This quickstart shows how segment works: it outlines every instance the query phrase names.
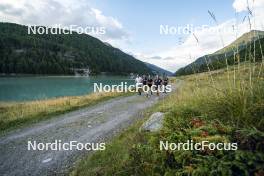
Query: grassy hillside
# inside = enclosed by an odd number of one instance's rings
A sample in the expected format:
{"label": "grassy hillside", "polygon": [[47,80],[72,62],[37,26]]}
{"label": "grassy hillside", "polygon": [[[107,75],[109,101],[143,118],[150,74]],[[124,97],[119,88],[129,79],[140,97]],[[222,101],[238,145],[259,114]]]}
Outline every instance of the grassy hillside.
{"label": "grassy hillside", "polygon": [[88,35],[75,33],[71,34],[60,34],[56,35],[52,34],[45,34],[41,35],[37,34],[27,34],[28,27],[10,23],[0,23],[0,73],[15,73],[38,74],[72,74],[73,72],[72,68],[89,68],[93,73],[108,72],[120,74],[137,73],[151,73],[151,70],[142,62],[116,48],[104,43],[97,39]]}
{"label": "grassy hillside", "polygon": [[[159,175],[235,175],[252,175],[259,176],[264,174],[264,149],[263,145],[264,137],[264,74],[262,65],[258,63],[256,64],[247,63],[231,67],[228,70],[224,69],[208,73],[203,73],[187,76],[177,77],[176,81],[183,80],[183,86],[154,107],[147,110],[144,114],[145,120],[151,113],[160,111],[165,113],[165,120],[163,128],[160,132],[155,133],[147,132],[139,132],[139,128],[143,121],[139,122],[123,133],[106,146],[106,150],[94,153],[94,155],[82,159],[72,173],[72,175]],[[226,142],[237,143],[239,150],[210,150],[206,149],[201,151],[192,150],[168,151],[158,149],[160,140],[177,143],[192,140],[195,142],[203,141],[218,142]]]}
{"label": "grassy hillside", "polygon": [[220,69],[231,65],[238,64],[245,61],[258,62],[262,61],[264,58],[263,54],[264,40],[264,32],[262,31],[257,31],[253,30],[253,31],[246,33],[233,42],[229,45],[212,54],[206,55],[199,58],[197,60],[190,64],[176,71],[175,75],[179,76],[182,75],[186,75],[196,73],[205,72],[207,71]]}
{"label": "grassy hillside", "polygon": [[236,51],[238,50],[236,49],[240,49],[244,47],[249,43],[255,40],[256,40],[260,39],[264,37],[264,31],[253,30],[251,31],[246,33],[241,36],[236,40],[227,46],[215,52],[214,54],[222,54],[227,52]]}

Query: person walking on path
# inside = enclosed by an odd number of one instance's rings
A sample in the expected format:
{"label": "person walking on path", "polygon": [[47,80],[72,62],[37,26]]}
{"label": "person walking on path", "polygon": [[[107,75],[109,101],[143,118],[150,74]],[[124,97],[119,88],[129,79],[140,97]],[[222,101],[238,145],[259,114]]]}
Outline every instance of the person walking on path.
{"label": "person walking on path", "polygon": [[149,74],[147,81],[147,84],[149,88],[149,91],[147,93],[147,97],[152,95],[152,90],[151,89],[153,84],[153,80]]}
{"label": "person walking on path", "polygon": [[167,90],[167,86],[169,81],[168,77],[165,75],[163,79],[164,91],[164,93],[168,93],[165,91]]}
{"label": "person walking on path", "polygon": [[135,78],[136,88],[137,92],[138,90],[138,95],[141,95],[142,86],[143,84],[143,80],[141,76],[137,75],[136,80]]}
{"label": "person walking on path", "polygon": [[145,93],[147,97],[148,91],[146,90],[147,86],[147,81],[148,79],[146,75],[143,75],[143,90]]}
{"label": "person walking on path", "polygon": [[155,86],[156,90],[157,96],[159,96],[159,90],[162,83],[162,79],[160,79],[159,75],[157,75],[154,81]]}

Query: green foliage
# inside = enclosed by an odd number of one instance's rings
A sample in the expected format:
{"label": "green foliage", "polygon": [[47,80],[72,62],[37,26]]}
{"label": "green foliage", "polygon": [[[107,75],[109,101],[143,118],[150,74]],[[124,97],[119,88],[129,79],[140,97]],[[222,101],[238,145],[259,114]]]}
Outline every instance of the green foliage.
{"label": "green foliage", "polygon": [[[184,85],[177,91],[155,106],[152,110],[165,112],[165,119],[162,130],[156,133],[144,132],[140,132],[133,126],[133,132],[129,131],[124,133],[119,137],[103,152],[97,153],[90,158],[85,160],[86,164],[82,164],[75,171],[73,175],[158,175],[172,176],[177,175],[183,176],[187,175],[202,176],[210,175],[235,176],[240,176],[249,175],[260,176],[264,174],[264,127],[263,120],[264,116],[263,109],[264,91],[263,80],[255,75],[263,75],[259,72],[262,67],[261,65],[256,66],[249,63],[245,68],[235,73],[238,75],[237,81],[230,84],[228,78],[233,71],[212,73],[206,73],[182,77],[184,80]],[[176,143],[185,142],[188,140],[195,142],[207,141],[215,143],[237,143],[238,150],[211,150],[207,149],[203,150],[160,150],[160,141],[167,141],[170,143]],[[210,74],[213,74],[214,86],[210,81]],[[251,82],[247,77],[252,76]],[[148,112],[145,116],[150,117]],[[254,73],[250,72],[255,69]]]}
{"label": "green foliage", "polygon": [[72,68],[90,68],[93,74],[101,72],[109,72],[118,74],[139,73],[149,73],[152,71],[142,62],[114,47],[107,45],[95,38],[88,35],[75,33],[71,34],[28,34],[27,28],[28,27],[10,23],[0,23],[0,73],[15,73],[38,74],[73,74]]}
{"label": "green foliage", "polygon": [[[242,99],[248,103],[242,106],[237,92],[228,93],[221,96],[212,96],[202,97],[195,103],[199,104],[199,109],[191,103],[186,106],[177,103],[171,112],[167,114],[163,130],[158,134],[154,134],[150,137],[146,136],[148,142],[139,144],[130,152],[130,162],[127,167],[132,165],[134,169],[130,174],[137,173],[137,175],[218,175],[252,175],[263,174],[264,168],[264,150],[263,145],[264,137],[262,119],[263,121],[263,114],[254,119],[256,109],[252,109],[253,102],[261,101],[257,97],[262,97],[262,103],[264,98],[259,94],[264,91],[264,87],[258,87],[262,90],[257,89],[253,92],[254,96],[250,93],[245,93]],[[191,140],[199,142],[203,141],[218,142],[233,142],[238,143],[238,150],[232,151],[209,150],[201,151],[176,151],[162,151],[158,148],[160,140],[176,143]],[[135,167],[140,165],[142,167]]]}

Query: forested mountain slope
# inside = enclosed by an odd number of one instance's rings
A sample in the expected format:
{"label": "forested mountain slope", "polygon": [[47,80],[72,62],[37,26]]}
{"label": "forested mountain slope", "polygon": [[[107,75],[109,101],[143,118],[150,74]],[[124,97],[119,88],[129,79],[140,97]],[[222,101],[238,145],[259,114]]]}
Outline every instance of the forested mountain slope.
{"label": "forested mountain slope", "polygon": [[32,34],[28,34],[28,27],[11,23],[0,23],[0,73],[12,73],[35,74],[73,74],[73,68],[88,68],[95,74],[102,72],[108,72],[116,74],[141,73],[149,73],[152,71],[144,63],[125,53],[118,49],[106,44],[91,36],[84,34],[79,34],[75,33],[71,34]]}

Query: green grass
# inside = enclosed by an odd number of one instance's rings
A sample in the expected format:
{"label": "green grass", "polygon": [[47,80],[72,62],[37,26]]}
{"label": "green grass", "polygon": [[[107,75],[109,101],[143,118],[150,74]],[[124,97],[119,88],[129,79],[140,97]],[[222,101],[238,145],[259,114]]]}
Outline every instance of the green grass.
{"label": "green grass", "polygon": [[155,107],[145,110],[142,115],[142,119],[136,122],[126,130],[112,140],[111,143],[107,144],[107,150],[100,152],[96,152],[92,155],[85,156],[79,160],[78,165],[72,172],[71,175],[103,175],[106,173],[109,175],[114,175],[118,173],[123,174],[123,166],[121,163],[127,162],[129,158],[129,153],[132,148],[135,148],[135,139],[140,142],[143,138],[142,133],[139,133],[139,128],[149,115],[155,112]]}
{"label": "green grass", "polygon": [[[165,119],[163,129],[158,133],[140,132],[138,129],[143,120],[134,125],[113,140],[107,146],[105,151],[95,152],[93,155],[84,157],[74,169],[70,175],[167,175],[264,175],[264,149],[263,145],[264,137],[264,85],[262,65],[258,64],[246,64],[230,67],[226,70],[221,70],[176,78],[184,81],[182,87],[155,106],[145,112],[144,116],[145,120],[152,112],[161,111],[165,113]],[[238,150],[234,151],[207,150],[201,151],[160,151],[159,146],[160,140],[172,142],[184,142],[191,139],[196,142],[206,140],[213,142],[233,142],[238,143]]]}
{"label": "green grass", "polygon": [[0,103],[0,133],[4,133],[15,128],[38,122],[42,120],[50,118],[55,116],[61,114],[81,108],[89,106],[115,97],[120,96],[128,95],[128,93],[125,94],[113,92],[114,93],[93,93],[88,95],[82,96],[77,96],[57,98],[44,100],[26,102],[18,103]]}

